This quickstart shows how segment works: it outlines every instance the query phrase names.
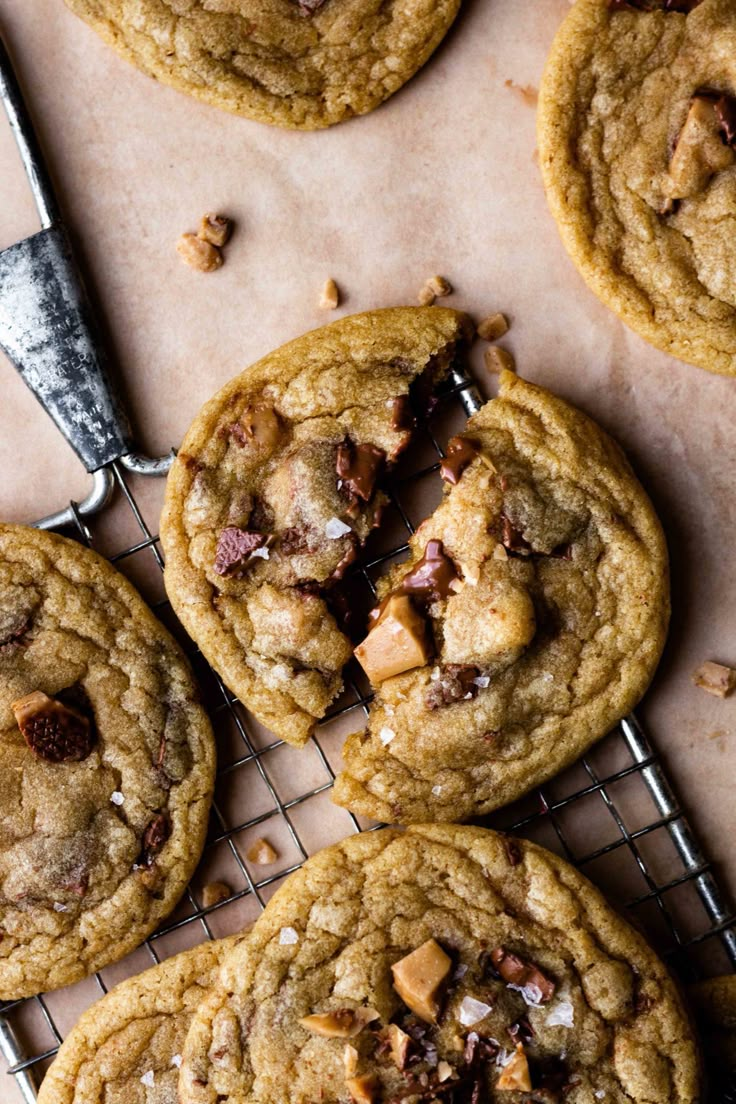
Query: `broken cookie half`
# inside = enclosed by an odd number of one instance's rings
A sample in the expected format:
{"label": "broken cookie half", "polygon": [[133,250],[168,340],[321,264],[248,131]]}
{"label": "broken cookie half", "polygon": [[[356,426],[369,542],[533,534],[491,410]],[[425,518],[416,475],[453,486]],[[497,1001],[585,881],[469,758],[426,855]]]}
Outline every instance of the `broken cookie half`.
{"label": "broken cookie half", "polygon": [[342,689],[342,669],[353,654],[353,645],[334,615],[333,591],[378,522],[387,500],[380,481],[411,441],[417,415],[421,419],[436,385],[448,375],[459,346],[472,336],[472,324],[465,314],[443,309],[397,308],[353,316],[307,334],[276,351],[231,381],[196,417],[170,473],[161,530],[166,559],[166,587],[176,613],[209,662],[255,716],[281,738],[300,747]]}
{"label": "broken cookie half", "polygon": [[574,761],[635,705],[650,681],[663,647],[669,615],[667,552],[662,531],[652,507],[618,446],[590,419],[546,391],[504,371],[498,396],[471,418],[464,433],[450,442],[442,469],[446,492],[442,503],[411,537],[409,562],[395,566],[379,584],[379,601],[367,634],[355,653],[376,689],[367,731],[349,737],[343,752],[345,767],[333,790],[337,803],[376,819],[403,823],[464,820],[509,803]]}

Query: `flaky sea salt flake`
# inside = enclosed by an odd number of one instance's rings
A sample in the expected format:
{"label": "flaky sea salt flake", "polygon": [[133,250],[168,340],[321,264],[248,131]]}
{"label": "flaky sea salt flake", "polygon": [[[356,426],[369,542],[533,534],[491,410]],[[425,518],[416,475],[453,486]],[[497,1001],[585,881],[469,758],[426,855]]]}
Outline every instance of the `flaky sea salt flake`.
{"label": "flaky sea salt flake", "polygon": [[154,1087],[154,1070],[149,1070],[145,1073],[144,1073],[140,1079],[140,1082],[147,1087]]}
{"label": "flaky sea salt flake", "polygon": [[394,731],[388,727],[384,726],[379,732],[379,738],[383,746],[387,746],[392,742],[396,735]]}
{"label": "flaky sea salt flake", "polygon": [[121,806],[124,802],[124,796],[122,792],[118,791],[113,791],[110,796],[110,800],[113,804],[117,806]]}
{"label": "flaky sea salt flake", "polygon": [[338,517],[333,517],[325,524],[325,534],[327,538],[333,540],[338,539],[352,532],[351,527],[343,522]]}
{"label": "flaky sea salt flake", "polygon": [[492,1011],[492,1007],[484,1003],[469,996],[465,996],[459,1006],[458,1017],[463,1026],[471,1026],[479,1022]]}
{"label": "flaky sea salt flake", "polygon": [[298,934],[293,927],[288,926],[281,929],[279,937],[279,943],[282,945],[294,945],[298,943]]}

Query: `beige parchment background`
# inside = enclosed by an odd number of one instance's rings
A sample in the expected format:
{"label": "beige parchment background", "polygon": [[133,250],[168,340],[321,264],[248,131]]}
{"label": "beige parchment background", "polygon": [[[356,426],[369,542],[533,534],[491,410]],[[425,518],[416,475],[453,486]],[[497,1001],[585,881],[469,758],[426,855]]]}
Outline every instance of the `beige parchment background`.
{"label": "beige parchment background", "polygon": [[[414,301],[425,277],[441,271],[458,290],[449,302],[478,315],[503,309],[513,322],[507,341],[524,376],[550,387],[594,416],[624,445],[665,521],[673,562],[674,617],[667,655],[641,711],[711,856],[736,891],[736,802],[736,698],[724,703],[693,688],[691,670],[707,657],[736,663],[736,496],[736,381],[709,375],[658,353],[629,332],[588,291],[566,257],[547,209],[535,160],[534,95],[552,35],[568,9],[568,0],[467,0],[455,28],[425,71],[375,114],[317,134],[284,132],[226,115],[158,85],[120,60],[56,0],[0,0],[0,25],[16,59],[70,225],[78,237],[105,317],[142,448],[157,454],[177,443],[200,404],[236,371],[297,334],[328,320],[316,307],[324,277],[332,274],[343,289],[345,312]],[[85,494],[88,477],[8,363],[0,361],[0,517],[26,522]],[[184,268],[174,250],[175,239],[209,209],[221,209],[238,221],[222,271],[205,277]],[[0,248],[37,229],[37,223],[8,129],[0,120]]]}

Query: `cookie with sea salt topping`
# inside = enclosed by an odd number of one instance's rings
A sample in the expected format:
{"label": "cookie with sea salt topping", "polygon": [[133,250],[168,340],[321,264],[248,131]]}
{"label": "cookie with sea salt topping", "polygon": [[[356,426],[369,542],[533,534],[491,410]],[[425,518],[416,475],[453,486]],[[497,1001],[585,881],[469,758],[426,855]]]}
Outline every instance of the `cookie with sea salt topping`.
{"label": "cookie with sea salt topping", "polygon": [[214,741],[188,664],[180,649],[127,580],[96,554],[66,538],[16,525],[0,524],[0,939],[0,1000],[12,1000],[72,983],[134,950],[174,907],[193,872],[204,842],[214,777]]}
{"label": "cookie with sea salt topping", "polygon": [[278,736],[300,747],[342,688],[342,670],[354,651],[334,601],[335,589],[380,518],[386,498],[380,486],[382,478],[410,442],[417,414],[425,411],[433,388],[448,374],[457,351],[473,331],[468,317],[455,311],[437,308],[394,308],[349,317],[305,335],[275,351],[231,381],[200,411],[186,436],[169,475],[160,533],[166,556],[166,588],[178,617],[231,690]]}
{"label": "cookie with sea salt topping", "polygon": [[732,232],[736,202],[736,0],[577,0],[555,38],[541,86],[538,119],[540,161],[549,203],[568,252],[593,291],[627,324],[657,347],[697,366],[729,375],[736,374],[736,235]]}
{"label": "cookie with sea salt topping", "polygon": [[[591,420],[559,398],[509,372],[502,373],[499,394],[470,419],[464,432],[450,443],[442,470],[447,491],[441,504],[410,539],[410,557],[378,582],[380,601],[367,637],[355,652],[377,687],[367,730],[349,737],[343,750],[344,768],[333,791],[337,803],[378,820],[405,823],[464,820],[507,804],[578,758],[638,702],[653,675],[664,643],[669,615],[668,562],[662,527],[620,448]],[[427,651],[423,659],[412,655],[400,670],[385,665],[387,653],[394,655],[400,617],[391,604],[408,598],[421,622],[411,630]]]}
{"label": "cookie with sea salt topping", "polygon": [[184,1044],[193,1014],[216,981],[222,960],[239,944],[239,936],[222,940],[205,942],[122,982],[89,1008],[66,1037],[41,1086],[37,1104],[169,1104],[179,1104],[177,1088]]}
{"label": "cookie with sea salt topping", "polygon": [[290,128],[319,129],[374,110],[417,72],[440,44],[459,11],[461,0],[232,0],[221,4],[198,0],[174,3],[160,0],[67,0],[68,7],[93,27],[121,55],[157,79],[217,107],[264,122]]}
{"label": "cookie with sea salt topping", "polygon": [[698,1056],[690,1025],[673,982],[646,942],[615,913],[590,883],[562,860],[539,847],[477,828],[436,825],[356,835],[315,855],[278,890],[244,942],[224,962],[217,985],[199,1007],[186,1040],[179,1089],[182,1104],[302,1104],[306,1101],[365,1104],[428,1100],[592,1104],[695,1104],[700,1100]]}

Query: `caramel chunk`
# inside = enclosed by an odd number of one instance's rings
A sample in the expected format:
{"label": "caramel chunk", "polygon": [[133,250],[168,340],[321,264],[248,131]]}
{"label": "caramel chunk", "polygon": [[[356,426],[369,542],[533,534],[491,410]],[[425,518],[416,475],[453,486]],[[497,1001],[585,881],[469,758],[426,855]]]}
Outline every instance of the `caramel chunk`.
{"label": "caramel chunk", "polygon": [[352,1010],[347,1008],[312,1014],[300,1019],[299,1023],[312,1033],[323,1037],[338,1038],[356,1037],[369,1023],[373,1022],[379,1018],[379,1013],[374,1008],[360,1007]]}
{"label": "caramel chunk", "polygon": [[451,959],[434,939],[430,939],[420,947],[394,964],[392,970],[394,987],[401,998],[411,1011],[425,1022],[436,1023],[440,1008],[440,997],[449,978],[452,967]]}
{"label": "caramel chunk", "polygon": [[220,534],[218,541],[214,566],[214,570],[218,575],[230,576],[235,574],[244,567],[251,557],[252,553],[266,545],[268,540],[267,535],[234,527],[224,528]]}
{"label": "caramel chunk", "polygon": [[718,697],[727,698],[736,688],[736,669],[711,661],[706,661],[693,673],[693,681],[696,686]]}
{"label": "caramel chunk", "polygon": [[232,230],[232,221],[225,216],[209,213],[202,217],[197,235],[198,238],[218,248],[222,248],[230,238]]}
{"label": "caramel chunk", "polygon": [[278,854],[269,842],[263,838],[259,838],[251,845],[246,854],[247,860],[258,865],[268,865],[274,863],[278,858]]}
{"label": "caramel chunk", "polygon": [[535,965],[527,962],[515,955],[508,952],[503,948],[497,948],[491,952],[491,961],[504,982],[509,986],[525,991],[531,1003],[540,1004],[550,1002],[555,992],[556,984],[549,978]]}
{"label": "caramel chunk", "polygon": [[79,711],[49,697],[41,691],[36,691],[13,702],[11,706],[19,728],[29,748],[40,758],[52,763],[83,760],[91,753],[95,740],[95,734],[89,720]]}
{"label": "caramel chunk", "polygon": [[412,1041],[410,1036],[395,1024],[389,1024],[387,1031],[387,1036],[390,1047],[391,1058],[396,1066],[400,1071],[404,1070],[407,1064],[410,1049]]}
{"label": "caramel chunk", "polygon": [[696,195],[704,189],[714,174],[730,167],[736,160],[736,153],[725,143],[720,115],[716,108],[716,102],[712,96],[696,95],[692,101],[688,115],[675,147],[670,163],[667,190],[670,199],[683,199]]}
{"label": "caramel chunk", "polygon": [[500,374],[505,370],[516,372],[516,367],[515,360],[513,356],[509,351],[498,345],[492,345],[484,350],[484,360],[486,368],[491,374]]}
{"label": "caramel chunk", "polygon": [[204,908],[210,908],[226,900],[231,896],[232,890],[225,882],[212,882],[204,885],[201,896],[202,904]]}
{"label": "caramel chunk", "polygon": [[408,596],[394,595],[389,600],[383,612],[366,638],[355,650],[355,655],[372,684],[376,685],[393,676],[426,664],[431,654],[427,639],[427,625]]}
{"label": "caramel chunk", "polygon": [[334,279],[328,278],[325,283],[321,292],[319,305],[321,309],[330,310],[334,310],[339,306],[340,300],[339,289]]}
{"label": "caramel chunk", "polygon": [[478,325],[477,330],[477,334],[482,340],[489,341],[496,341],[507,333],[509,328],[508,322],[505,316],[501,312],[484,318]]}
{"label": "caramel chunk", "polygon": [[176,247],[181,259],[188,265],[201,272],[213,272],[223,265],[223,258],[218,248],[207,241],[203,240],[193,233],[185,233],[179,238]]}
{"label": "caramel chunk", "polygon": [[532,1087],[528,1061],[522,1045],[517,1043],[514,1055],[502,1070],[495,1087],[499,1091],[530,1092]]}
{"label": "caramel chunk", "polygon": [[346,1086],[353,1100],[358,1104],[374,1104],[378,1097],[378,1081],[375,1075],[365,1075],[358,1077],[346,1079]]}

